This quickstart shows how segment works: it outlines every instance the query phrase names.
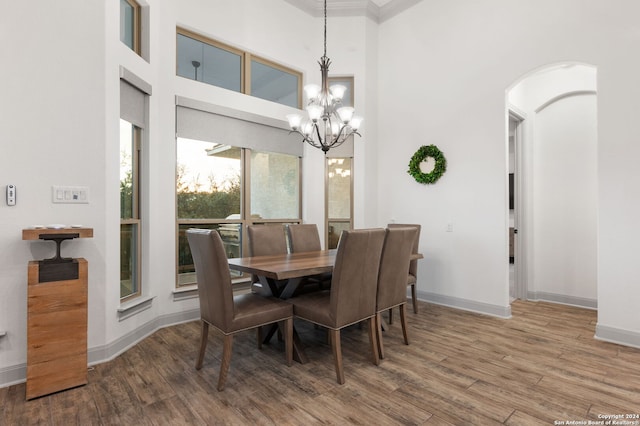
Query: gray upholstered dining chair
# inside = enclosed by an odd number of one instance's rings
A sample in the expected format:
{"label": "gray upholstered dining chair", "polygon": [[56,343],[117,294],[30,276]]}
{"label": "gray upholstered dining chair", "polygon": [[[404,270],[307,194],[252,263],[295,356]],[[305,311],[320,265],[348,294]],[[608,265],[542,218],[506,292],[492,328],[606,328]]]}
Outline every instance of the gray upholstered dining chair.
{"label": "gray upholstered dining chair", "polygon": [[293,322],[291,305],[275,298],[267,298],[251,293],[233,296],[230,272],[222,240],[219,234],[214,230],[188,229],[187,237],[194,262],[197,278],[201,320],[201,340],[195,368],[201,370],[208,340],[208,331],[210,325],[219,330],[223,335],[223,351],[217,388],[219,392],[224,388],[231,360],[233,339],[235,333],[278,322],[284,322],[284,326],[286,362],[289,367],[292,363],[293,351]]}
{"label": "gray upholstered dining chair", "polygon": [[[287,244],[285,230],[283,225],[249,225],[247,229],[249,256],[257,256],[283,254],[287,254]],[[260,283],[257,276],[252,276],[252,291],[264,295],[268,295],[271,293],[270,289],[266,288]]]}
{"label": "gray upholstered dining chair", "polygon": [[[287,234],[289,242],[289,248],[292,253],[302,252],[317,251],[321,250],[321,243],[318,228],[316,224],[289,224],[287,227]],[[312,276],[307,278],[303,285],[310,283],[317,283],[320,288],[329,287],[332,276],[331,272],[326,273]]]}
{"label": "gray upholstered dining chair", "polygon": [[333,352],[337,382],[341,384],[345,383],[341,345],[340,330],[345,327],[365,320],[369,321],[369,337],[372,349],[373,363],[377,365],[379,361],[375,335],[376,296],[379,265],[385,234],[385,229],[368,229],[360,230],[344,231],[338,245],[334,267],[331,289],[323,291],[310,293],[287,300],[294,305],[294,316],[329,329],[330,340]]}
{"label": "gray upholstered dining chair", "polygon": [[406,293],[407,283],[407,275],[409,271],[409,261],[413,248],[413,244],[418,230],[414,227],[393,227],[387,229],[379,269],[376,306],[376,331],[377,345],[380,358],[384,358],[384,348],[382,340],[382,323],[381,312],[399,307],[404,343],[409,345],[405,308],[407,301]]}
{"label": "gray upholstered dining chair", "polygon": [[[411,294],[413,309],[413,311],[416,315],[418,312],[417,295],[417,290],[416,288],[417,284],[418,262],[417,260],[410,260],[409,271],[407,278],[407,286],[411,286]],[[388,228],[399,227],[415,227],[418,231],[414,241],[413,249],[412,253],[419,253],[419,243],[421,228],[421,224],[388,224]],[[392,313],[393,312],[389,311],[389,322],[392,323]]]}
{"label": "gray upholstered dining chair", "polygon": [[304,252],[321,250],[321,243],[318,229],[316,224],[289,224],[287,227],[287,233],[289,240],[289,244],[291,252]]}

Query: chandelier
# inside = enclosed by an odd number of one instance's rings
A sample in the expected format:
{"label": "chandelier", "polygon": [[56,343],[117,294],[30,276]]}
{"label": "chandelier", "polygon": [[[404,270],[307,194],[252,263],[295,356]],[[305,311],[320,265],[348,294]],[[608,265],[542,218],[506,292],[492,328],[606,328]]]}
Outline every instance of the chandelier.
{"label": "chandelier", "polygon": [[324,53],[319,62],[321,73],[321,86],[314,84],[308,84],[304,88],[308,101],[306,109],[308,117],[304,118],[299,114],[290,114],[286,116],[292,131],[302,136],[303,140],[316,148],[320,149],[326,154],[330,148],[338,147],[354,134],[361,136],[357,131],[362,121],[362,117],[354,116],[354,108],[342,105],[342,100],[347,88],[342,85],[333,85],[329,88],[328,79],[328,73],[331,60],[326,56],[327,32],[327,0],[324,0]]}

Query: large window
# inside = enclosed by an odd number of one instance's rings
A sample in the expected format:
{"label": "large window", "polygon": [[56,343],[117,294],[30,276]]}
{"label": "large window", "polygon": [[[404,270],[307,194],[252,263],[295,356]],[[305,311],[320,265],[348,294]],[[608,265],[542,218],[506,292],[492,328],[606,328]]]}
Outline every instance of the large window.
{"label": "large window", "polygon": [[[258,223],[300,223],[300,158],[294,155],[264,152],[203,141],[178,137],[176,175],[178,244],[177,262],[178,272],[177,286],[191,285],[196,282],[194,266],[186,237],[186,230],[194,227],[215,230],[220,233],[228,258],[241,257],[247,248],[243,235],[247,225]],[[240,278],[241,274],[232,272],[234,278]]]}
{"label": "large window", "polygon": [[142,155],[145,143],[145,131],[147,127],[147,119],[148,97],[151,93],[151,86],[127,70],[121,67],[120,72],[120,119],[119,152],[120,168],[119,172],[120,208],[120,300],[125,301],[139,296],[143,293],[142,282],[142,235],[143,213],[142,198]]}
{"label": "large window", "polygon": [[327,174],[327,184],[326,188],[327,194],[327,248],[331,249],[336,248],[342,231],[352,229],[353,226],[352,221],[353,198],[352,189],[352,158],[329,158],[326,160]]}
{"label": "large window", "polygon": [[136,53],[140,54],[140,42],[141,38],[140,31],[140,6],[133,0],[120,0],[120,40]]}
{"label": "large window", "polygon": [[140,181],[139,177],[141,129],[121,118],[120,123],[120,214],[121,219],[120,240],[120,299],[127,299],[139,295],[141,290],[140,283],[141,274],[140,269],[140,257],[141,253],[140,246],[141,223],[140,218]]}
{"label": "large window", "polygon": [[302,74],[296,71],[276,63],[254,56],[249,53],[217,41],[206,38],[190,31],[178,28],[177,33],[177,75],[194,80],[290,106],[300,108],[302,100]]}

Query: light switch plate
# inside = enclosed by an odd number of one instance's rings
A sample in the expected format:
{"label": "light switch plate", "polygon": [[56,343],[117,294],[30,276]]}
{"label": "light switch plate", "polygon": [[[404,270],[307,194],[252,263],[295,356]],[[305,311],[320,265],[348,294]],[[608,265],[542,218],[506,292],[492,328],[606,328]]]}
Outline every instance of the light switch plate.
{"label": "light switch plate", "polygon": [[80,204],[89,204],[89,188],[84,186],[52,186],[52,202],[55,203]]}

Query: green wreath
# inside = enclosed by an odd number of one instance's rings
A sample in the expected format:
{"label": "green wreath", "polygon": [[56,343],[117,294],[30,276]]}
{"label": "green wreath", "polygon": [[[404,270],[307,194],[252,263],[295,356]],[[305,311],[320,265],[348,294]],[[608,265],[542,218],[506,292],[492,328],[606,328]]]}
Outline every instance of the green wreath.
{"label": "green wreath", "polygon": [[[426,146],[421,146],[410,159],[408,172],[418,183],[427,184],[434,184],[442,175],[446,170],[446,160],[442,152],[434,145],[430,145]],[[420,164],[428,157],[434,158],[435,162],[434,169],[429,173],[423,173],[420,168]]]}

